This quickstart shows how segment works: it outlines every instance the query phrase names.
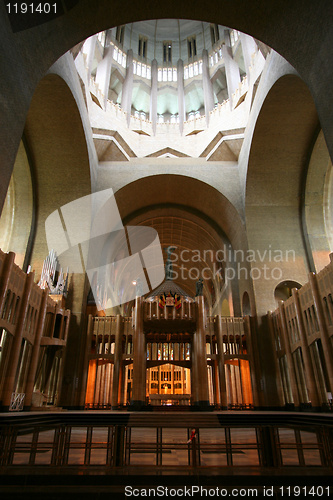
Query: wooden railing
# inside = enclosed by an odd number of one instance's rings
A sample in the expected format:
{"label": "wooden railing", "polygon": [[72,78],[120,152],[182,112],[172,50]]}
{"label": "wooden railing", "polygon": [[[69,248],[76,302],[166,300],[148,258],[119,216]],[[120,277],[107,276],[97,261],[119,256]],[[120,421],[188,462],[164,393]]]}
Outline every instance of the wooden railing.
{"label": "wooden railing", "polygon": [[174,307],[170,307],[166,305],[161,308],[159,305],[159,299],[158,297],[151,300],[149,299],[145,301],[144,306],[144,321],[167,320],[176,320],[195,321],[196,317],[195,303],[192,299],[188,299],[183,297],[181,299],[181,304],[179,308]]}

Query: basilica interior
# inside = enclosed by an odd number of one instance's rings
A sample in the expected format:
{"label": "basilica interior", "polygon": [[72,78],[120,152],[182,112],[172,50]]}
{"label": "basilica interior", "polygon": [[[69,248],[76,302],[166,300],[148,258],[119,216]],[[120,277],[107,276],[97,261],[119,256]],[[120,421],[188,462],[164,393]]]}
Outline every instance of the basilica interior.
{"label": "basilica interior", "polygon": [[[333,132],[330,109],[333,104],[331,56],[333,7],[324,1],[295,3],[251,1],[251,7],[234,2],[195,2],[195,8],[171,1],[168,5],[142,7],[125,2],[62,1],[63,12],[34,24],[31,17],[18,21],[0,5],[2,52],[1,116],[0,319],[0,406],[5,419],[10,415],[49,416],[79,415],[64,439],[71,450],[74,425],[86,427],[84,466],[90,465],[94,425],[109,426],[108,433],[95,448],[105,446],[107,467],[129,467],[131,453],[143,454],[143,463],[149,466],[146,427],[156,428],[156,467],[163,467],[163,427],[187,428],[201,428],[192,451],[188,450],[188,467],[211,464],[204,458],[205,430],[222,425],[219,415],[226,415],[225,434],[226,466],[233,466],[231,429],[234,415],[254,428],[259,467],[284,467],[287,463],[278,416],[315,415],[329,427],[316,432],[319,457],[308,463],[306,454],[311,447],[301,433],[310,433],[311,423],[286,423],[292,430],[300,466],[333,467],[330,453],[333,380],[333,179],[332,174]],[[39,440],[42,422],[29,441],[13,440],[9,420],[4,435],[3,466],[25,465],[21,458],[29,447],[28,465],[34,466]],[[49,464],[55,467],[72,462],[62,454],[56,430]],[[254,418],[274,411],[273,432]],[[133,438],[136,428],[145,427],[146,448]]]}

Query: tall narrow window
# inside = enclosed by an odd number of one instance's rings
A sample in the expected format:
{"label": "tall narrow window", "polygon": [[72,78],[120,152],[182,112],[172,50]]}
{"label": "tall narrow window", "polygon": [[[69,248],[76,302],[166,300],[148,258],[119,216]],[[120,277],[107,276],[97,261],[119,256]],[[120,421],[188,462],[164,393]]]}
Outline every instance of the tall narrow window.
{"label": "tall narrow window", "polygon": [[220,38],[219,31],[219,26],[216,24],[211,24],[210,27],[211,37],[212,45],[213,45],[218,42]]}
{"label": "tall narrow window", "polygon": [[105,31],[103,31],[98,33],[98,39],[102,46],[105,47],[105,42],[106,38]]}
{"label": "tall narrow window", "polygon": [[118,26],[116,30],[116,38],[117,42],[121,45],[123,45],[124,38],[125,26]]}
{"label": "tall narrow window", "polygon": [[171,41],[164,41],[163,44],[163,62],[166,63],[171,63],[172,61],[172,45]]}
{"label": "tall narrow window", "polygon": [[197,53],[196,42],[196,37],[194,36],[192,36],[188,38],[188,58],[191,59],[195,57],[196,57]]}
{"label": "tall narrow window", "polygon": [[141,35],[139,35],[138,48],[138,56],[144,58],[148,57],[147,56],[147,45],[148,41],[147,38]]}
{"label": "tall narrow window", "polygon": [[239,38],[239,32],[237,30],[233,30],[231,31],[230,32],[230,38],[231,46],[234,46],[237,41]]}

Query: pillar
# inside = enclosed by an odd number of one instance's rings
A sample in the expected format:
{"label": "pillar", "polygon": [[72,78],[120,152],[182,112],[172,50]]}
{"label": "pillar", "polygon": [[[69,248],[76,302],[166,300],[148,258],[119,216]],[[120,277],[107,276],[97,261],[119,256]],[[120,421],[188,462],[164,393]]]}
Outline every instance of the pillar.
{"label": "pillar", "polygon": [[218,353],[217,357],[218,363],[219,382],[220,390],[220,399],[221,409],[227,409],[227,391],[226,386],[225,367],[224,362],[223,339],[223,335],[222,318],[219,314],[216,319],[217,323],[216,335],[217,341],[217,345]]}
{"label": "pillar", "polygon": [[242,51],[244,60],[245,69],[248,79],[249,77],[249,69],[251,65],[252,61],[252,56],[254,52],[255,54],[256,48],[256,44],[253,38],[253,37],[250,36],[244,33],[240,33],[240,38],[242,47]]}
{"label": "pillar", "polygon": [[287,362],[292,395],[294,404],[297,408],[300,403],[298,390],[297,385],[297,379],[296,375],[295,368],[290,347],[289,337],[288,332],[286,319],[285,314],[284,303],[281,301],[279,304],[279,311],[281,323],[281,329],[283,340],[282,338],[285,351]]}
{"label": "pillar", "polygon": [[237,361],[237,365],[235,365],[235,379],[237,394],[237,404],[243,404],[243,391],[241,379],[241,374],[240,369],[241,371],[240,365],[239,358]]}
{"label": "pillar", "polygon": [[146,404],[146,343],[143,328],[143,297],[136,297],[135,312],[135,321],[133,339],[133,385],[131,406],[134,408],[140,408]]}
{"label": "pillar", "polygon": [[[83,368],[82,379],[80,399],[79,403],[81,408],[85,408],[84,407],[86,399],[87,385],[88,377],[88,373],[90,373],[89,382],[90,384],[91,373],[89,365],[90,360],[89,355],[91,353],[91,349],[93,332],[93,316],[89,314],[88,319],[87,333],[86,340],[86,344],[85,348]],[[69,321],[67,321],[66,328],[68,328]],[[98,359],[97,362],[98,365]]]}
{"label": "pillar", "polygon": [[[283,401],[283,395],[282,376],[279,363],[278,361],[278,357],[275,348],[275,343],[274,328],[273,323],[272,314],[269,310],[267,313],[269,329],[270,334],[273,348],[275,351],[273,357],[274,359],[275,371],[277,375],[276,380],[277,389],[280,402],[280,403],[282,407]],[[288,403],[288,401],[285,402]],[[289,365],[289,360],[288,363]]]}
{"label": "pillar", "polygon": [[171,395],[173,395],[175,393],[174,388],[174,365],[171,365]]}
{"label": "pillar", "polygon": [[194,334],[193,336],[191,348],[191,404],[194,405],[194,401],[198,401],[199,396],[198,395],[198,387],[199,383],[197,374],[198,370],[197,363],[197,351],[196,344],[194,341]]}
{"label": "pillar", "polygon": [[301,306],[297,290],[293,288],[292,293],[295,304],[297,321],[299,329],[302,350],[302,354],[304,365],[304,374],[308,391],[312,406],[317,407],[319,406],[319,400],[315,380],[315,376],[311,359],[309,346],[307,340],[307,336],[303,320]]}
{"label": "pillar", "polygon": [[122,90],[121,105],[122,109],[126,112],[127,116],[127,125],[129,126],[130,122],[131,112],[132,100],[133,78],[133,50],[129,49],[127,52],[126,65],[126,74]]}
{"label": "pillar", "polygon": [[234,61],[232,53],[232,49],[230,45],[230,40],[229,31],[225,31],[225,36],[226,44],[222,44],[222,53],[224,61],[225,67],[227,85],[228,95],[230,102],[232,108],[232,96],[241,81],[239,67],[236,61]]}
{"label": "pillar", "polygon": [[151,83],[150,106],[150,111],[149,118],[152,123],[153,134],[156,135],[157,117],[157,95],[158,73],[158,64],[156,59],[153,59],[151,65]]}
{"label": "pillar", "polygon": [[250,316],[244,316],[244,329],[246,337],[246,343],[249,360],[250,368],[250,373],[253,403],[255,407],[259,407],[259,399],[258,382],[260,378],[259,374],[260,372],[257,361],[255,358],[254,353],[252,333],[251,326],[251,320]]}
{"label": "pillar", "polygon": [[183,133],[184,121],[186,120],[185,107],[185,103],[184,80],[184,67],[183,60],[179,59],[177,63],[177,81],[178,103],[179,126],[181,136]]}
{"label": "pillar", "polygon": [[3,406],[7,408],[10,406],[11,398],[12,394],[15,389],[15,381],[20,355],[25,320],[27,313],[32,287],[34,283],[34,272],[27,275],[23,292],[21,302],[17,323],[15,331],[15,335],[13,340],[5,379],[6,379],[6,384],[3,393]]}
{"label": "pillar", "polygon": [[124,402],[124,393],[126,385],[125,384],[125,371],[126,367],[122,361],[121,369],[120,382],[119,406],[124,406],[126,402],[125,400]]}
{"label": "pillar", "polygon": [[106,107],[108,97],[108,93],[111,73],[113,52],[113,48],[110,44],[110,34],[111,30],[108,30],[106,37],[105,47],[102,61],[98,64],[96,72],[96,76],[95,81],[98,85],[101,91],[104,96],[104,107]]}
{"label": "pillar", "polygon": [[114,352],[114,364],[112,386],[112,390],[111,403],[112,409],[116,409],[119,407],[121,396],[120,398],[120,393],[122,385],[121,376],[122,378],[122,347],[123,329],[124,325],[123,321],[122,316],[118,314],[117,316],[116,323],[115,349]]}
{"label": "pillar", "polygon": [[218,372],[218,364],[216,358],[213,362],[212,371],[212,378],[213,390],[214,404],[218,407],[220,407],[220,398]]}
{"label": "pillar", "polygon": [[86,54],[86,64],[88,76],[89,79],[91,75],[92,66],[94,58],[96,44],[97,38],[97,34],[94,35],[90,37],[85,41],[83,50]]}
{"label": "pillar", "polygon": [[47,306],[47,300],[48,294],[47,290],[43,290],[37,325],[34,342],[32,350],[30,363],[29,370],[27,376],[25,391],[26,394],[25,399],[24,406],[29,408],[31,405],[34,385],[37,367],[40,349],[41,338],[43,334],[46,316]]}
{"label": "pillar", "polygon": [[333,363],[332,348],[328,332],[323,309],[322,300],[319,289],[316,275],[313,273],[309,273],[309,279],[312,293],[314,300],[315,309],[316,311],[321,335],[321,339],[327,372],[329,380],[330,388],[330,392],[333,392]]}
{"label": "pillar", "polygon": [[204,315],[204,297],[199,295],[196,299],[197,319],[196,330],[193,336],[193,341],[196,360],[196,395],[194,401],[194,405],[199,407],[199,409],[208,409],[210,406],[209,402],[208,379],[207,367],[205,330]]}
{"label": "pillar", "polygon": [[209,121],[209,114],[214,108],[214,104],[215,104],[213,88],[211,81],[209,72],[208,55],[208,51],[205,49],[203,49],[202,55],[203,67],[202,76],[203,86],[204,102],[206,121],[208,127]]}

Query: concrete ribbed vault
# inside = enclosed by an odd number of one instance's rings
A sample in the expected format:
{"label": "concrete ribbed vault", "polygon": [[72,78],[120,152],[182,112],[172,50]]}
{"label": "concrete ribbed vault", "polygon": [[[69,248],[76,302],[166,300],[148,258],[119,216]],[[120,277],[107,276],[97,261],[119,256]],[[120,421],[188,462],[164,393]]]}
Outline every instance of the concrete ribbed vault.
{"label": "concrete ribbed vault", "polygon": [[[183,176],[166,174],[147,177],[129,184],[118,191],[115,195],[123,222],[127,225],[136,224],[151,225],[158,230],[163,247],[172,244],[179,246],[178,252],[184,249],[191,250],[197,249],[203,253],[204,249],[210,249],[214,251],[223,248],[224,243],[229,249],[247,249],[247,242],[244,227],[236,210],[228,200],[212,187],[198,180]],[[247,280],[242,277],[239,281],[231,281],[235,314],[240,313],[239,294],[250,288]],[[192,285],[180,280],[180,285],[192,295],[195,290],[195,280],[192,280]],[[191,263],[183,263],[188,267]],[[206,265],[202,262],[201,268]]]}

